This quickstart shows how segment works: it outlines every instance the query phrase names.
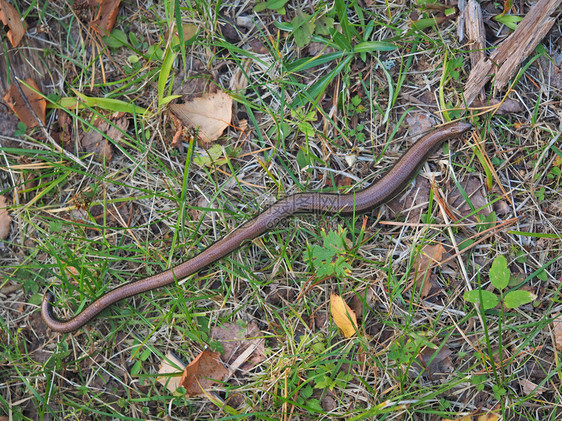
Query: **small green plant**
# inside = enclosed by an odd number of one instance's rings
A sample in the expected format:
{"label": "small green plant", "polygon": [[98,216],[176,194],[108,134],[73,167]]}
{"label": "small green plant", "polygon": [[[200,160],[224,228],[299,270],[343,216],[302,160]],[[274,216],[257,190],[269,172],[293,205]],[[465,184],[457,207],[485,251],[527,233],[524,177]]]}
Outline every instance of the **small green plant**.
{"label": "small green plant", "polygon": [[330,28],[333,27],[334,19],[330,17],[324,16],[315,19],[309,14],[299,11],[292,21],[292,32],[297,46],[301,48],[310,43],[314,34],[323,35],[330,35]]}
{"label": "small green plant", "polygon": [[348,384],[353,378],[353,374],[338,370],[337,365],[333,362],[322,362],[313,369],[307,370],[307,376],[312,382],[308,382],[298,390],[298,394],[296,398],[296,402],[312,414],[323,410],[319,399],[312,397],[315,389],[325,390],[328,389],[332,391],[336,388],[345,390]]}
{"label": "small green plant", "polygon": [[267,10],[265,9],[275,11],[281,15],[285,15],[286,13],[285,5],[289,0],[268,0],[266,1],[257,3],[254,7],[253,10],[254,13],[258,13]]}
{"label": "small green plant", "polygon": [[446,71],[451,78],[456,81],[458,81],[460,75],[459,71],[463,68],[464,61],[463,57],[456,57],[454,58],[453,58],[447,62]]}
{"label": "small green plant", "polygon": [[443,411],[450,410],[451,406],[451,402],[444,398],[441,398],[439,401],[439,409]]}
{"label": "small green plant", "polygon": [[311,398],[315,389],[309,384],[307,385],[301,388],[297,397],[296,402],[303,407],[305,407],[310,414],[314,414],[314,413],[322,411],[322,407],[319,399],[315,398]]}
{"label": "small green plant", "polygon": [[132,347],[131,352],[132,358],[136,360],[131,369],[131,375],[134,376],[143,377],[143,371],[142,367],[144,362],[151,356],[152,352],[148,347],[141,351],[141,342],[137,339],[135,339]]}
{"label": "small green plant", "polygon": [[347,230],[340,226],[337,232],[331,231],[327,233],[323,230],[321,234],[323,238],[323,246],[315,245],[309,248],[309,261],[316,271],[317,277],[320,279],[327,276],[345,276],[350,273],[351,267],[347,261],[347,248],[345,241]]}
{"label": "small green plant", "polygon": [[108,47],[115,49],[125,46],[129,45],[127,34],[123,31],[118,29],[114,29],[110,34],[102,38]]}
{"label": "small green plant", "polygon": [[409,337],[401,337],[390,345],[389,358],[393,360],[398,364],[409,364],[419,356],[420,349],[427,347],[431,349],[437,349],[437,346],[429,341],[424,334],[415,333],[411,332]]}
{"label": "small green plant", "polygon": [[444,66],[441,81],[439,88],[439,97],[440,103],[445,110],[444,115],[447,121],[458,118],[462,115],[460,104],[455,105],[450,101],[446,101],[444,91],[445,91],[445,87],[451,80],[458,82],[460,74],[460,69],[462,69],[465,60],[461,57],[453,57],[450,59],[445,55]]}
{"label": "small green plant", "polygon": [[544,201],[545,197],[545,191],[544,187],[541,186],[539,189],[535,190],[534,195],[535,193],[536,198],[541,202]]}
{"label": "small green plant", "polygon": [[315,132],[314,128],[311,123],[312,122],[316,121],[317,118],[315,110],[308,111],[303,107],[299,107],[291,111],[291,117],[297,122],[295,123],[299,129],[305,136],[310,137],[314,136]]}
{"label": "small green plant", "polygon": [[[325,36],[330,35],[330,31],[334,26],[334,17],[324,15],[318,16],[317,14],[311,15],[299,10],[291,22],[287,29],[291,31],[296,43],[298,47],[302,48],[310,43],[314,34]],[[275,11],[281,15],[286,15],[285,5],[289,0],[270,0],[258,3],[254,6],[253,11],[257,13],[267,10]]]}
{"label": "small green plant", "polygon": [[22,122],[21,121],[17,123],[16,129],[13,134],[16,137],[20,137],[24,135],[27,129],[26,125]]}
{"label": "small green plant", "polygon": [[517,28],[517,24],[524,19],[523,18],[523,17],[512,15],[507,15],[504,14],[494,17],[494,20],[505,25],[506,26],[511,29],[514,30]]}
{"label": "small green plant", "polygon": [[364,128],[365,128],[363,124],[358,124],[355,129],[351,129],[348,134],[349,139],[350,138],[354,138],[357,144],[360,144],[364,142],[366,137],[364,131],[363,133]]}
{"label": "small green plant", "polygon": [[209,148],[204,152],[194,157],[193,160],[194,163],[200,166],[212,167],[224,165],[228,163],[230,158],[238,156],[240,152],[238,148],[234,149],[230,146],[224,146],[216,144]]}
{"label": "small green plant", "polygon": [[493,262],[489,272],[490,281],[495,288],[499,290],[499,296],[492,292],[480,288],[464,292],[464,300],[480,306],[484,310],[488,310],[496,307],[501,302],[508,308],[515,308],[528,303],[536,299],[536,295],[528,291],[522,290],[516,290],[504,293],[505,288],[509,285],[511,274],[507,265],[507,261],[505,257],[500,255]]}
{"label": "small green plant", "polygon": [[485,230],[493,228],[495,225],[497,220],[497,216],[495,212],[491,211],[488,215],[484,215],[478,214],[476,216],[477,222],[483,224],[478,226],[478,230],[481,231],[485,231]]}
{"label": "small green plant", "polygon": [[472,385],[476,386],[476,390],[480,392],[480,391],[484,390],[486,381],[489,379],[486,375],[473,375],[470,380]]}
{"label": "small green plant", "polygon": [[330,362],[330,363],[321,364],[314,370],[310,374],[310,378],[314,379],[315,384],[314,389],[328,389],[332,392],[337,387],[343,390],[345,390],[349,381],[354,377],[349,373],[346,374],[343,370],[336,373],[336,364]]}
{"label": "small green plant", "polygon": [[547,175],[547,178],[551,179],[560,178],[562,174],[562,169],[559,167],[555,167],[557,166],[553,167],[552,168]]}
{"label": "small green plant", "polygon": [[500,400],[501,398],[507,394],[507,392],[505,388],[499,385],[493,385],[492,388],[493,393],[496,400]]}
{"label": "small green plant", "polygon": [[366,107],[362,105],[362,101],[360,95],[356,95],[352,97],[350,102],[346,104],[346,106],[347,112],[349,116],[353,116],[358,115],[366,111],[367,109]]}
{"label": "small green plant", "polygon": [[311,166],[312,166],[314,162],[324,166],[324,162],[314,154],[312,150],[309,149],[305,150],[302,147],[297,154],[297,163],[301,169],[307,168],[307,172],[312,173],[313,170]]}

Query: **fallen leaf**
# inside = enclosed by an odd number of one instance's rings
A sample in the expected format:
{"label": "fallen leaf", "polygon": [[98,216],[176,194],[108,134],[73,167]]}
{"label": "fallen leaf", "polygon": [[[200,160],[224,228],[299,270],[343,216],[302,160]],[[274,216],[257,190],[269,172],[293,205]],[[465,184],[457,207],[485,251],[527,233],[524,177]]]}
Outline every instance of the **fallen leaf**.
{"label": "fallen leaf", "polygon": [[[199,26],[195,24],[189,23],[183,23],[182,26],[183,37],[186,41],[192,38],[197,34],[199,30]],[[177,36],[177,32],[176,30],[176,35],[174,36]]]}
{"label": "fallen leaf", "polygon": [[187,126],[194,129],[198,129],[198,135],[200,140],[205,144],[212,142],[219,138],[226,127],[230,124],[232,117],[232,98],[224,92],[220,91],[213,94],[207,94],[202,97],[194,99],[183,104],[174,104],[170,105],[170,110]]}
{"label": "fallen leaf", "polygon": [[562,350],[562,316],[558,315],[556,319],[553,320],[553,329],[555,341],[555,345],[558,352]]}
{"label": "fallen leaf", "polygon": [[330,302],[330,310],[335,323],[342,331],[345,337],[348,338],[354,335],[358,328],[355,312],[345,303],[341,296],[331,293]]}
{"label": "fallen leaf", "polygon": [[440,348],[434,358],[435,349],[427,347],[422,350],[420,354],[424,364],[427,368],[429,374],[431,375],[439,373],[448,373],[452,372],[454,368],[450,356],[452,352],[446,345]]}
{"label": "fallen leaf", "polygon": [[193,158],[193,163],[200,166],[212,167],[213,166],[220,166],[228,163],[229,161],[224,149],[220,144],[216,144],[203,151],[198,155]]}
{"label": "fallen leaf", "polygon": [[93,126],[88,133],[83,133],[80,139],[83,151],[92,152],[97,156],[100,161],[104,160],[107,162],[111,161],[113,157],[113,149],[108,139],[109,138],[116,142],[122,138],[129,125],[129,121],[124,115],[124,113],[115,113],[110,117],[111,123],[101,118],[96,118],[93,123]]}
{"label": "fallen leaf", "polygon": [[[20,89],[13,83],[3,97],[5,102],[27,127],[36,127],[39,123],[28,106],[26,102],[20,93]],[[37,116],[45,124],[46,108],[46,102],[42,97],[42,96],[22,83],[21,85],[21,90]],[[36,84],[32,79],[28,78],[24,82],[39,92],[39,89]]]}
{"label": "fallen leaf", "polygon": [[10,232],[12,218],[9,214],[7,207],[7,201],[6,197],[2,195],[0,198],[0,240],[3,240],[7,238]]}
{"label": "fallen leaf", "polygon": [[16,9],[10,4],[5,0],[0,0],[0,19],[4,25],[8,26],[7,36],[9,40],[13,47],[15,47],[18,45],[25,34],[25,26],[22,21]]}
{"label": "fallen leaf", "polygon": [[533,382],[524,378],[523,378],[519,380],[522,390],[525,395],[536,394],[540,394],[544,393],[547,389],[545,387],[539,386]]}
{"label": "fallen leaf", "polygon": [[321,405],[323,410],[329,413],[330,412],[335,410],[339,407],[339,403],[331,396],[327,394],[323,393],[321,395]]}
{"label": "fallen leaf", "polygon": [[98,12],[96,18],[89,25],[101,35],[104,36],[108,35],[112,30],[115,23],[118,12],[118,8],[121,0],[100,0]]}
{"label": "fallen leaf", "polygon": [[435,263],[439,263],[442,259],[445,249],[440,243],[435,245],[428,245],[424,246],[416,258],[413,265],[414,269],[414,280],[418,288],[421,288],[421,297],[423,298],[427,296],[431,290],[432,284],[430,280],[430,267]]}
{"label": "fallen leaf", "polygon": [[557,154],[552,164],[553,166],[558,167],[562,167],[562,156],[558,155]]}
{"label": "fallen leaf", "polygon": [[[459,184],[464,191],[463,193],[456,187],[450,192],[447,198],[447,201],[451,209],[454,213],[456,217],[463,217],[467,216],[467,219],[474,222],[478,222],[477,215],[473,215],[473,209],[476,208],[481,209],[479,213],[481,215],[487,216],[490,212],[490,207],[487,198],[487,192],[485,186],[480,178],[475,176],[470,176]],[[465,198],[466,194],[470,199],[470,205]]]}
{"label": "fallen leaf", "polygon": [[175,130],[173,137],[172,136],[171,146],[182,151],[182,142],[183,138],[188,137],[184,135],[184,130],[182,122],[173,114],[170,114],[171,119]]}
{"label": "fallen leaf", "polygon": [[260,363],[265,360],[265,349],[264,342],[261,337],[258,325],[252,321],[245,328],[233,323],[225,323],[218,327],[211,327],[211,338],[219,341],[223,347],[222,360],[229,363],[235,360],[251,346],[255,344],[256,348],[252,353],[248,360],[253,366]]}
{"label": "fallen leaf", "polygon": [[[119,226],[124,220],[126,224],[131,215],[132,207],[132,203],[128,202],[108,206],[96,205],[90,207],[89,212],[97,224],[104,226],[109,226],[116,222]],[[89,221],[91,224],[91,219]]]}
{"label": "fallen leaf", "polygon": [[477,418],[477,421],[496,421],[500,419],[500,415],[496,413],[492,412],[490,412],[490,413],[482,415]]}
{"label": "fallen leaf", "polygon": [[58,144],[62,145],[66,150],[73,148],[74,136],[74,128],[73,124],[72,119],[64,110],[60,109],[55,111],[56,113],[55,123],[52,127],[52,135]]}
{"label": "fallen leaf", "polygon": [[185,370],[185,364],[171,352],[168,352],[161,362],[158,373],[157,381],[167,388],[171,393],[175,393],[180,384],[182,369]]}
{"label": "fallen leaf", "polygon": [[220,353],[214,352],[207,348],[186,367],[180,381],[180,385],[186,389],[186,397],[204,396],[211,387],[224,379],[228,375],[228,371],[224,366],[220,360]]}
{"label": "fallen leaf", "polygon": [[112,115],[110,119],[113,124],[110,125],[107,131],[107,135],[116,142],[119,142],[128,129],[130,121],[124,112],[117,112]]}
{"label": "fallen leaf", "polygon": [[349,306],[355,314],[357,319],[361,319],[361,318],[363,314],[363,309],[364,305],[363,301],[358,294],[353,296],[349,302]]}
{"label": "fallen leaf", "polygon": [[416,136],[426,132],[434,127],[435,121],[429,113],[422,113],[418,112],[408,114],[406,120],[409,130],[411,136]]}
{"label": "fallen leaf", "polygon": [[429,180],[422,176],[417,176],[411,188],[407,189],[406,194],[401,194],[396,197],[387,203],[387,208],[391,210],[391,216],[394,217],[401,214],[406,215],[409,222],[416,222],[421,220],[422,211],[427,207],[425,205],[428,201],[430,196],[431,184]]}

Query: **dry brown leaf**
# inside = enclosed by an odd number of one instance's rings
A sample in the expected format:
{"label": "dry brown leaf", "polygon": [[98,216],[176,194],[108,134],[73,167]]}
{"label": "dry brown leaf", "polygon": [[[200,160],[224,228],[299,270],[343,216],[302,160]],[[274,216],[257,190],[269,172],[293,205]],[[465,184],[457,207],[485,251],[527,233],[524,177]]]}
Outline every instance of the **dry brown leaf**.
{"label": "dry brown leaf", "polygon": [[330,302],[330,310],[335,324],[339,327],[346,338],[349,338],[355,334],[358,328],[355,312],[345,303],[341,296],[331,293]]}
{"label": "dry brown leaf", "polygon": [[222,380],[228,375],[228,371],[224,366],[220,360],[220,353],[214,352],[207,348],[186,367],[180,381],[180,385],[186,389],[186,397],[204,396],[206,391]]}
{"label": "dry brown leaf", "polygon": [[364,304],[362,299],[361,299],[359,295],[353,295],[353,296],[349,302],[349,306],[355,314],[357,319],[361,319],[361,318],[363,314],[363,308]]}
{"label": "dry brown leaf", "polygon": [[408,190],[408,194],[401,194],[396,197],[387,203],[387,208],[391,210],[391,215],[394,216],[401,214],[407,214],[407,220],[410,222],[416,222],[421,220],[421,216],[426,203],[428,202],[431,188],[431,184],[429,180],[422,176],[417,176],[412,188]]}
{"label": "dry brown leaf", "polygon": [[230,124],[232,117],[232,98],[224,92],[220,91],[213,94],[207,94],[202,97],[194,99],[183,104],[174,104],[170,105],[170,110],[181,120],[184,125],[194,129],[198,129],[198,135],[200,140],[205,144],[212,142],[219,138],[226,127]]}
{"label": "dry brown leaf", "polygon": [[[3,97],[5,102],[27,127],[36,127],[39,123],[35,117],[22,96],[17,86],[13,83]],[[37,93],[23,84],[19,84],[23,93],[37,116],[45,124],[46,108],[46,101]],[[32,79],[28,78],[24,82],[38,91],[40,90]]]}
{"label": "dry brown leaf", "polygon": [[158,373],[160,375],[157,379],[157,381],[167,388],[171,393],[174,393],[180,385],[180,381],[181,377],[182,369],[185,369],[185,364],[180,360],[176,356],[169,351],[162,360]]}
{"label": "dry brown leaf", "polygon": [[265,349],[264,342],[260,337],[260,331],[258,325],[252,321],[245,328],[233,323],[225,323],[218,327],[211,327],[211,338],[220,341],[223,347],[222,360],[230,364],[231,362],[235,360],[252,345],[256,345],[256,349],[252,353],[248,361],[255,365],[260,363],[265,360]]}
{"label": "dry brown leaf", "polygon": [[99,6],[98,12],[96,18],[89,25],[101,35],[104,36],[108,35],[112,30],[115,23],[118,12],[118,8],[121,0],[101,0]]}
{"label": "dry brown leaf", "polygon": [[129,120],[125,117],[123,113],[115,113],[110,117],[111,123],[101,118],[96,118],[93,123],[93,126],[98,129],[91,128],[89,132],[83,133],[80,140],[83,150],[87,152],[92,152],[97,156],[99,160],[111,161],[113,157],[113,148],[107,138],[111,139],[115,142],[117,142],[122,138],[123,134],[127,129],[129,125]]}
{"label": "dry brown leaf", "polygon": [[442,260],[445,249],[440,243],[435,245],[428,245],[424,246],[414,261],[414,279],[417,286],[419,289],[421,286],[421,297],[423,298],[427,296],[432,286],[430,279],[430,268],[434,263],[438,263]]}
{"label": "dry brown leaf", "polygon": [[52,127],[52,135],[55,140],[66,149],[70,149],[74,147],[74,126],[73,121],[71,116],[63,110],[59,109],[60,110],[56,110],[56,123]]}
{"label": "dry brown leaf", "polygon": [[562,316],[560,315],[559,314],[553,322],[553,329],[555,341],[555,345],[558,352],[562,350]]}
{"label": "dry brown leaf", "polygon": [[453,364],[450,358],[452,352],[446,345],[440,348],[434,358],[433,356],[435,353],[435,349],[427,347],[422,350],[420,354],[424,364],[431,375],[439,373],[448,373],[453,371]]}
{"label": "dry brown leaf", "polygon": [[478,100],[473,102],[473,107],[493,107],[499,105],[496,110],[496,114],[501,115],[505,115],[522,112],[522,106],[520,102],[512,99],[507,99],[501,102],[497,99],[493,98],[485,101]]}
{"label": "dry brown leaf", "polygon": [[321,397],[321,405],[323,410],[329,413],[330,412],[336,410],[339,406],[339,402],[334,399],[333,397],[328,394],[322,392]]}
{"label": "dry brown leaf", "polygon": [[423,113],[420,112],[416,113],[412,113],[408,114],[406,120],[411,136],[417,136],[422,134],[433,128],[435,124],[434,120],[429,113]]}
{"label": "dry brown leaf", "polygon": [[6,197],[2,195],[0,198],[0,240],[4,240],[9,236],[11,225],[12,218],[9,214],[7,207],[7,201]]}
{"label": "dry brown leaf", "polygon": [[519,380],[522,390],[525,395],[536,394],[540,394],[544,393],[547,389],[544,387],[539,387],[538,385],[531,381],[524,378],[523,378]]}
{"label": "dry brown leaf", "polygon": [[65,266],[64,270],[65,269],[67,273],[70,278],[74,279],[79,276],[81,272],[80,271],[76,266]]}
{"label": "dry brown leaf", "polygon": [[462,217],[468,216],[468,220],[476,222],[478,221],[477,215],[467,216],[474,211],[472,211],[473,208],[477,208],[481,209],[480,214],[487,216],[490,212],[489,203],[487,199],[487,190],[481,179],[475,176],[469,176],[468,178],[460,182],[461,187],[470,199],[471,204],[468,204],[465,198],[458,188],[456,187],[450,192],[447,198],[447,202],[455,213],[455,216]]}
{"label": "dry brown leaf", "polygon": [[471,415],[467,415],[460,418],[454,419],[448,419],[442,418],[442,421],[473,421],[473,419]]}
{"label": "dry brown leaf", "polygon": [[18,45],[25,34],[25,26],[20,17],[16,9],[10,4],[5,0],[0,0],[0,19],[4,25],[8,26],[7,36],[9,40],[13,47],[15,47]]}
{"label": "dry brown leaf", "polygon": [[562,156],[558,155],[557,154],[552,164],[553,166],[558,167],[562,167]]}

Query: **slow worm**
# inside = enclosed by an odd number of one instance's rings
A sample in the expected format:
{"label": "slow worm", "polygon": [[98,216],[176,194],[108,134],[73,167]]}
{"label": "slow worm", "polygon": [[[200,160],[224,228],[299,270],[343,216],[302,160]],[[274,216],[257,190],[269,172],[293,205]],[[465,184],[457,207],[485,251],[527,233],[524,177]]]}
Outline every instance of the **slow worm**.
{"label": "slow worm", "polygon": [[41,314],[46,325],[53,330],[61,332],[70,332],[78,329],[98,315],[101,311],[123,299],[173,283],[196,272],[231,253],[245,243],[261,235],[280,221],[294,214],[305,213],[349,214],[356,213],[363,213],[379,206],[396,196],[411,180],[429,156],[445,141],[458,136],[470,129],[471,124],[463,122],[456,122],[436,129],[423,136],[406,151],[389,171],[384,174],[380,179],[368,187],[348,194],[333,194],[313,192],[295,194],[282,199],[207,248],[196,256],[168,270],[153,276],[125,284],[106,293],[92,303],[72,319],[64,321],[57,318],[53,313],[52,305],[55,300],[54,294],[49,290],[45,293],[41,307]]}

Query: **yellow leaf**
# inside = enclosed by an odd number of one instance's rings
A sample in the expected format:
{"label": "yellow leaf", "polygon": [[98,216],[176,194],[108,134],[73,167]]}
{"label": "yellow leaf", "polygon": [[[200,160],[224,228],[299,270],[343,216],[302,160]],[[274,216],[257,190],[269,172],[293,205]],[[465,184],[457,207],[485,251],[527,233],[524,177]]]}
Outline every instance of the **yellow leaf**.
{"label": "yellow leaf", "polygon": [[355,313],[344,301],[341,296],[331,293],[330,304],[330,310],[335,323],[342,331],[345,337],[348,338],[352,336],[356,333],[358,327]]}
{"label": "yellow leaf", "polygon": [[500,415],[496,413],[492,412],[487,414],[479,416],[477,419],[479,421],[496,421],[500,419]]}

